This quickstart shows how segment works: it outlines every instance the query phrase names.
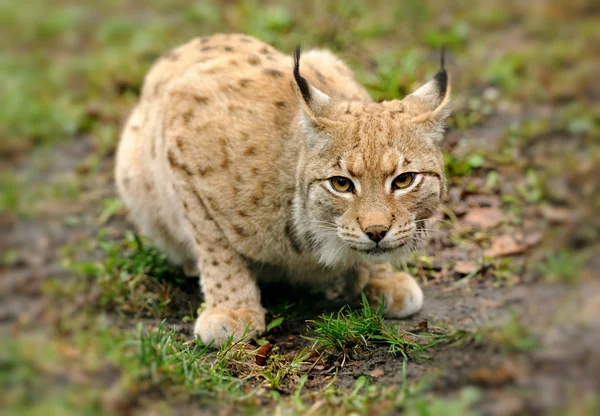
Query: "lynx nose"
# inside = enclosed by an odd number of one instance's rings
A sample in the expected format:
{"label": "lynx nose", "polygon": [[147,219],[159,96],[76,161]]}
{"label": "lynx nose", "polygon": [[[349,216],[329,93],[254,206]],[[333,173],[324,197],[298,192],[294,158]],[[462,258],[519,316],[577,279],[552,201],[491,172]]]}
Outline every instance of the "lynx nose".
{"label": "lynx nose", "polygon": [[367,236],[373,241],[376,243],[380,242],[385,236],[389,228],[382,225],[373,225],[368,227],[364,230],[364,231]]}

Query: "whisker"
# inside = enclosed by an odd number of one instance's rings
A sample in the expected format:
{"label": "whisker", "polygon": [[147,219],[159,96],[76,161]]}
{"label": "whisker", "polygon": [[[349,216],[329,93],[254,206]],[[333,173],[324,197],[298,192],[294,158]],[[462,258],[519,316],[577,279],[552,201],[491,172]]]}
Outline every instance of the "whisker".
{"label": "whisker", "polygon": [[336,251],[334,255],[334,257],[337,257],[340,251],[346,247],[348,243],[344,242],[343,243]]}
{"label": "whisker", "polygon": [[317,226],[321,229],[335,231],[337,232],[337,227],[328,226],[324,225],[319,225]]}
{"label": "whisker", "polygon": [[329,225],[337,227],[337,224],[333,222],[329,221],[316,220],[315,222],[318,224]]}

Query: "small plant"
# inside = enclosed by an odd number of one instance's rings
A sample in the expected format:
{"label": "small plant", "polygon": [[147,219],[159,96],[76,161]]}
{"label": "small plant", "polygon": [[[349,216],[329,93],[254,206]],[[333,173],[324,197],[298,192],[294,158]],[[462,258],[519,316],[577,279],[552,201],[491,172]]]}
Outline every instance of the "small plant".
{"label": "small plant", "polygon": [[553,281],[574,282],[578,277],[581,259],[573,253],[567,250],[560,250],[559,252],[547,254],[545,258],[545,262],[538,267],[540,271],[547,280]]}
{"label": "small plant", "polygon": [[282,385],[284,381],[289,375],[299,373],[301,370],[305,361],[306,361],[312,353],[305,348],[294,354],[296,355],[292,358],[286,355],[274,354],[270,356],[264,369],[257,372],[267,381],[271,389],[279,389]]}
{"label": "small plant", "polygon": [[449,176],[453,177],[460,176],[468,176],[472,174],[474,170],[480,168],[485,164],[485,160],[482,154],[478,153],[473,153],[463,158],[462,158],[450,153],[444,153],[444,158],[445,166]]}
{"label": "small plant", "polygon": [[514,313],[509,320],[503,325],[499,326],[486,326],[478,328],[474,330],[453,330],[441,324],[432,325],[433,332],[420,335],[431,340],[423,348],[430,348],[436,345],[445,345],[453,347],[468,344],[472,344],[494,348],[498,348],[506,352],[520,352],[534,350],[538,344],[537,340],[525,325],[523,325],[518,315]]}
{"label": "small plant", "polygon": [[419,77],[420,64],[423,60],[421,55],[411,50],[399,57],[397,53],[391,54],[383,54],[375,57],[375,69],[374,73],[368,73],[363,75],[365,85],[373,97],[380,100],[401,98],[411,92],[412,85],[416,82]]}
{"label": "small plant", "polygon": [[241,390],[243,386],[244,379],[233,376],[230,371],[230,362],[234,357],[240,360],[241,355],[249,353],[241,348],[242,344],[230,342],[218,351],[212,350],[210,345],[206,346],[198,342],[186,342],[182,336],[171,330],[167,329],[164,320],[155,331],[145,331],[139,324],[137,340],[128,342],[135,347],[135,358],[139,367],[138,378],[148,380],[154,385],[161,385],[178,386],[195,395],[211,399]]}
{"label": "small plant", "polygon": [[311,321],[312,327],[312,335],[306,338],[315,342],[315,346],[319,349],[340,351],[346,356],[348,350],[367,349],[375,345],[383,345],[388,346],[390,352],[402,355],[405,359],[421,350],[420,346],[412,340],[409,334],[384,322],[382,305],[377,309],[371,308],[364,293],[361,293],[363,310],[355,311],[344,307],[337,314],[323,315],[316,321]]}
{"label": "small plant", "polygon": [[532,169],[527,170],[526,182],[518,186],[517,189],[520,195],[526,202],[531,203],[538,203],[542,201],[545,195],[544,184],[542,180],[536,171]]}
{"label": "small plant", "polygon": [[100,307],[115,306],[119,312],[132,313],[139,313],[144,312],[156,317],[162,317],[168,312],[175,284],[183,284],[185,280],[180,271],[172,267],[167,261],[167,256],[155,248],[145,246],[140,237],[133,233],[127,232],[124,238],[118,239],[109,236],[109,229],[105,228],[100,231],[92,249],[98,251],[101,259],[97,261],[78,261],[68,257],[62,262],[65,267],[84,279],[77,282],[78,285],[87,284],[89,290],[96,294],[95,303]]}

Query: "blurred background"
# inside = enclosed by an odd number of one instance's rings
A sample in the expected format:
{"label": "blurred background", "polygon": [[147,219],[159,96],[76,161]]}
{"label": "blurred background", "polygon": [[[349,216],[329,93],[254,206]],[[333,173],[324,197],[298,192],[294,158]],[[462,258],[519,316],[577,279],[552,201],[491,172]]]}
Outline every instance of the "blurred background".
{"label": "blurred background", "polygon": [[[432,305],[423,316],[459,328],[479,328],[511,313],[510,356],[501,347],[482,355],[472,345],[442,351],[438,368],[456,372],[455,379],[443,377],[427,391],[425,409],[463,414],[467,405],[486,412],[564,411],[568,414],[593,414],[599,407],[600,342],[597,319],[600,312],[599,265],[600,201],[600,3],[592,0],[468,1],[409,0],[405,1],[220,1],[0,0],[0,319],[0,404],[11,414],[51,414],[218,411],[223,405],[205,405],[205,399],[229,398],[229,413],[280,409],[290,392],[267,387],[257,374],[239,383],[241,376],[229,367],[216,375],[184,372],[179,347],[189,336],[199,302],[197,283],[185,279],[167,264],[163,256],[135,235],[113,185],[113,159],[121,127],[138,99],[144,75],[158,55],[194,37],[219,32],[241,32],[255,36],[290,54],[295,46],[330,48],[347,62],[375,100],[401,98],[437,72],[440,48],[445,45],[453,87],[453,110],[443,148],[449,178],[449,195],[430,245],[408,262],[407,268],[421,279]],[[292,319],[274,305],[272,319],[286,318],[269,342],[303,334],[305,316]],[[373,414],[406,408],[420,414],[414,402],[382,404],[372,397],[345,410]],[[341,373],[335,397],[346,397],[356,375]],[[372,381],[402,386],[401,379],[372,377],[372,364],[357,362]],[[165,318],[170,327],[164,338],[144,338],[143,331],[157,328]],[[304,395],[292,408],[303,414],[316,399]],[[460,388],[475,385],[478,399],[464,400]],[[473,379],[481,362],[501,363]],[[407,372],[412,383],[422,375],[417,364]],[[437,404],[456,393],[453,406]],[[139,352],[144,341],[156,355]],[[401,367],[391,362],[392,373],[400,375]],[[525,388],[531,395],[514,393]],[[566,386],[578,379],[576,389]]]}

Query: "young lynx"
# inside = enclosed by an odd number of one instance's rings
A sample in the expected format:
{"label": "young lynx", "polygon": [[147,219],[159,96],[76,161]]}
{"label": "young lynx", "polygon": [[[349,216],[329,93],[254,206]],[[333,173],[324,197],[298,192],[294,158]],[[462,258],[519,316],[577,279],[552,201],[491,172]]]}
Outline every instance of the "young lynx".
{"label": "young lynx", "polygon": [[445,191],[444,166],[439,146],[448,109],[450,87],[443,65],[435,78],[402,100],[374,103],[345,64],[327,50],[312,50],[301,56],[297,48],[294,60],[261,41],[244,35],[217,35],[196,39],[164,55],[147,74],[140,101],[127,122],[119,145],[116,167],[117,187],[140,231],[190,275],[199,276],[207,307],[196,321],[194,331],[206,343],[221,345],[231,336],[238,340],[248,328],[253,336],[265,331],[265,312],[261,305],[257,279],[276,278],[310,284],[343,277],[357,294],[362,288],[373,305],[383,300],[387,317],[404,317],[421,310],[424,294],[411,276],[391,268],[423,239],[424,221],[434,213]]}

